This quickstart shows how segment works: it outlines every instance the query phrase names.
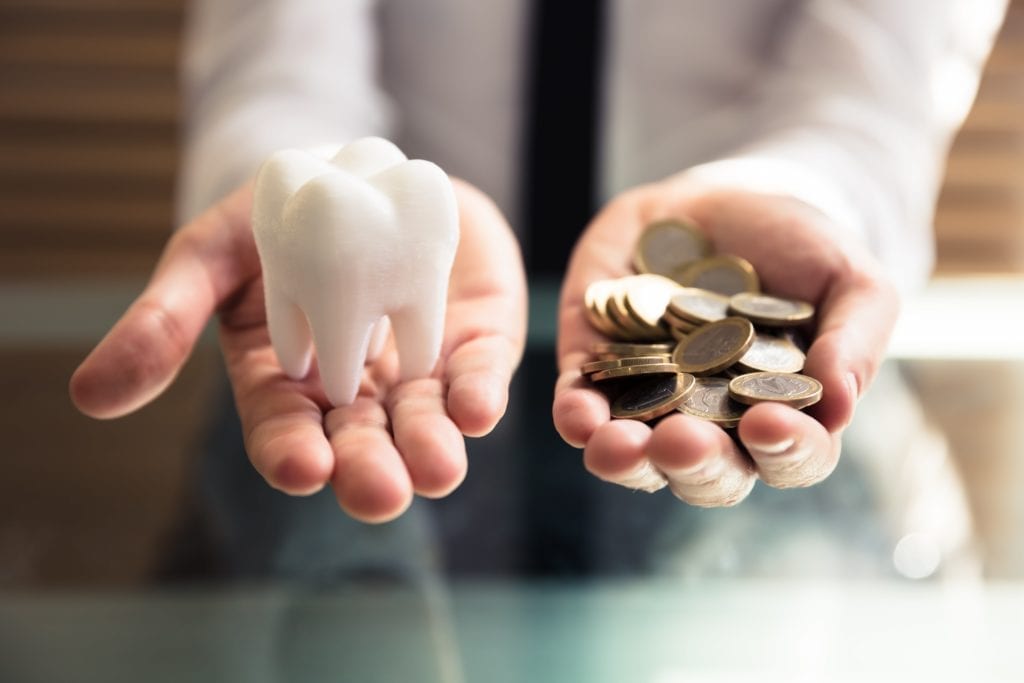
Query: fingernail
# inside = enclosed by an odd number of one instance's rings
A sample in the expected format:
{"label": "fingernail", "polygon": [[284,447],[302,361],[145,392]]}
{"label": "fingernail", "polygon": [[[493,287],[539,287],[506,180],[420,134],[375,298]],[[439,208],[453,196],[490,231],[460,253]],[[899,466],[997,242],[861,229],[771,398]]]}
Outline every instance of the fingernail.
{"label": "fingernail", "polygon": [[851,372],[846,374],[845,383],[847,387],[847,390],[854,404],[859,398],[859,384],[854,373]]}
{"label": "fingernail", "polygon": [[792,449],[795,444],[795,438],[790,437],[774,443],[758,444],[748,444],[748,447],[762,454],[769,455],[780,455]]}

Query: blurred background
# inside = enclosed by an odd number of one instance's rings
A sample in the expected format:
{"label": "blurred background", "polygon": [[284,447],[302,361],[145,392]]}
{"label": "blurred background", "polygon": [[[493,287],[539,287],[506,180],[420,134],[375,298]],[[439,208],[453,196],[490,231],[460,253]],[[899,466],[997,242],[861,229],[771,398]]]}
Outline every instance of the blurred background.
{"label": "blurred background", "polygon": [[[221,374],[218,350],[208,337],[167,394],[137,414],[115,422],[95,422],[75,413],[67,397],[66,384],[75,366],[140,289],[172,227],[172,201],[178,157],[177,61],[184,0],[0,0],[0,431],[3,468],[0,472],[0,589],[139,586],[152,579],[169,536],[178,528],[188,478]],[[950,455],[966,486],[984,575],[993,579],[1024,578],[1024,348],[1013,348],[1024,289],[1024,0],[1014,0],[982,83],[978,100],[951,154],[936,221],[939,262],[935,282],[920,302],[911,303],[892,352],[920,403],[922,424]]]}

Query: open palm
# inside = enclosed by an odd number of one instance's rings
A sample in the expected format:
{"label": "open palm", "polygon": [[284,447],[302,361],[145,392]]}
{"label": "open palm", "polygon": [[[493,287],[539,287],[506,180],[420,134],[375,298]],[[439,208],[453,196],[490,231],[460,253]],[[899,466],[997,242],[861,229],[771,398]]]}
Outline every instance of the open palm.
{"label": "open palm", "polygon": [[76,372],[71,381],[71,397],[83,412],[103,419],[127,414],[155,398],[173,381],[210,316],[219,313],[221,343],[251,462],[269,484],[291,494],[310,494],[330,483],[342,507],[356,518],[372,522],[390,520],[406,509],[414,493],[434,497],[447,494],[463,480],[467,465],[463,437],[489,433],[506,409],[509,382],[521,356],[525,335],[526,308],[525,283],[518,248],[505,220],[489,200],[469,185],[456,181],[461,235],[451,278],[441,359],[431,377],[399,383],[397,353],[390,341],[382,354],[365,368],[358,396],[351,405],[333,408],[324,396],[315,366],[306,379],[295,381],[284,375],[271,348],[266,323],[260,266],[250,226],[251,186],[243,187],[176,233],[169,243],[148,286]]}
{"label": "open palm", "polygon": [[[552,412],[556,427],[566,441],[583,449],[587,468],[600,478],[635,488],[655,489],[667,484],[680,499],[699,506],[732,505],[744,499],[758,478],[777,488],[807,486],[826,478],[838,462],[841,434],[852,418],[856,402],[871,381],[883,356],[898,310],[897,296],[871,256],[855,243],[842,243],[838,229],[823,214],[792,198],[693,187],[680,178],[635,189],[614,200],[595,218],[577,245],[562,289],[558,349],[560,373]],[[720,427],[676,412],[652,427],[633,420],[611,420],[607,399],[580,377],[579,366],[590,358],[590,345],[602,337],[587,322],[582,305],[588,283],[629,273],[632,249],[645,225],[657,219],[688,216],[701,226],[718,252],[743,256],[755,266],[766,292],[813,302],[817,308],[817,329],[803,372],[823,382],[823,400],[806,413],[779,404],[765,403],[749,408],[736,430],[742,447]]]}

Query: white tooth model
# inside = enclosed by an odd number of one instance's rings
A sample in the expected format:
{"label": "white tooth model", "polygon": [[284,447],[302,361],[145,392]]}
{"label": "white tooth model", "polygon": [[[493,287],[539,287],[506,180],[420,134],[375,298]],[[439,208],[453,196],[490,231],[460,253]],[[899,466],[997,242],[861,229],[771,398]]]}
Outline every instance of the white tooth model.
{"label": "white tooth model", "polygon": [[459,236],[457,204],[451,182],[443,171],[431,161],[409,160],[395,145],[381,138],[363,138],[347,144],[332,158],[299,149],[276,152],[261,166],[255,185],[252,222],[263,273],[269,334],[281,366],[287,375],[297,380],[308,375],[314,344],[322,383],[328,399],[335,405],[350,404],[356,397],[365,360],[377,356],[387,337],[387,320],[391,320],[403,381],[430,375],[439,355],[444,325],[448,283]]}

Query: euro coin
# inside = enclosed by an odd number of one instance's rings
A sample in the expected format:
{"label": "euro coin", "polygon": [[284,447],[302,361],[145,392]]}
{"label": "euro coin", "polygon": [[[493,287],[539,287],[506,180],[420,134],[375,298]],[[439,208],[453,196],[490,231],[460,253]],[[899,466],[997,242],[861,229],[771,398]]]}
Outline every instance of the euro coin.
{"label": "euro coin", "polygon": [[642,341],[647,340],[650,334],[650,329],[642,326],[632,319],[625,307],[624,299],[626,291],[626,284],[621,277],[617,280],[607,303],[607,311],[609,319],[618,332],[613,337],[635,341]]}
{"label": "euro coin", "polygon": [[752,345],[742,357],[736,362],[745,372],[755,372],[759,371],[789,373],[799,373],[803,368],[805,360],[805,355],[797,346],[787,339],[761,333],[756,333]]}
{"label": "euro coin", "polygon": [[674,375],[657,376],[643,381],[624,392],[612,403],[611,412],[612,417],[623,419],[632,419],[644,421],[652,420],[676,409],[694,389],[695,378],[688,374],[678,373]]}
{"label": "euro coin", "polygon": [[664,220],[653,223],[646,227],[640,237],[633,259],[635,269],[640,273],[653,273],[670,278],[688,263],[706,257],[711,251],[710,243],[701,231],[692,223],[678,220]]}
{"label": "euro coin", "polygon": [[742,292],[732,296],[729,301],[729,308],[733,313],[747,318],[756,324],[781,327],[799,325],[811,319],[814,314],[814,307],[807,302],[750,292]]}
{"label": "euro coin", "polygon": [[729,396],[729,379],[713,377],[697,377],[695,383],[695,387],[679,407],[679,412],[715,423],[725,428],[735,427],[739,422],[747,406],[737,402]]}
{"label": "euro coin", "polygon": [[729,392],[734,400],[750,405],[763,402],[779,402],[800,410],[819,401],[822,395],[822,384],[815,379],[804,375],[772,372],[758,372],[742,375],[731,380],[729,386]]}
{"label": "euro coin", "polygon": [[626,357],[588,362],[581,365],[581,372],[586,375],[619,367],[623,367],[635,365],[646,365],[671,363],[671,355],[661,355]]}
{"label": "euro coin", "polygon": [[636,377],[644,375],[669,374],[677,374],[680,370],[675,363],[667,362],[667,363],[621,366],[608,369],[593,373],[589,377],[594,382],[599,382],[630,377]]}
{"label": "euro coin", "polygon": [[717,321],[727,317],[730,298],[712,291],[691,287],[679,287],[670,297],[666,307],[666,311],[678,318],[700,324]]}
{"label": "euro coin", "polygon": [[668,327],[676,329],[685,333],[689,333],[698,327],[703,323],[698,323],[678,317],[669,310],[666,310],[662,318],[663,323]]}
{"label": "euro coin", "polygon": [[738,361],[751,346],[755,336],[752,324],[747,319],[736,317],[728,318],[701,326],[688,335],[686,339],[680,342],[673,354],[673,359],[683,372],[688,372],[697,376],[712,375],[729,367]]}
{"label": "euro coin", "polygon": [[669,327],[670,336],[678,342],[685,340],[690,333],[679,328],[673,327]]}
{"label": "euro coin", "polygon": [[728,296],[743,292],[758,292],[760,288],[759,279],[752,265],[746,260],[734,255],[718,255],[699,260],[685,267],[673,278],[684,286],[704,289]]}
{"label": "euro coin", "polygon": [[645,274],[630,277],[625,288],[624,306],[635,322],[650,329],[660,329],[660,320],[668,305],[670,297],[681,287],[671,279],[656,274]]}
{"label": "euro coin", "polygon": [[618,334],[618,328],[610,321],[607,310],[608,299],[615,286],[614,280],[601,280],[590,283],[587,288],[584,296],[585,312],[588,320],[592,326],[600,332],[608,336],[614,336]]}
{"label": "euro coin", "polygon": [[602,341],[593,343],[591,349],[592,353],[602,359],[608,359],[614,357],[659,355],[671,355],[676,345],[668,342],[652,343],[636,343],[612,341]]}

